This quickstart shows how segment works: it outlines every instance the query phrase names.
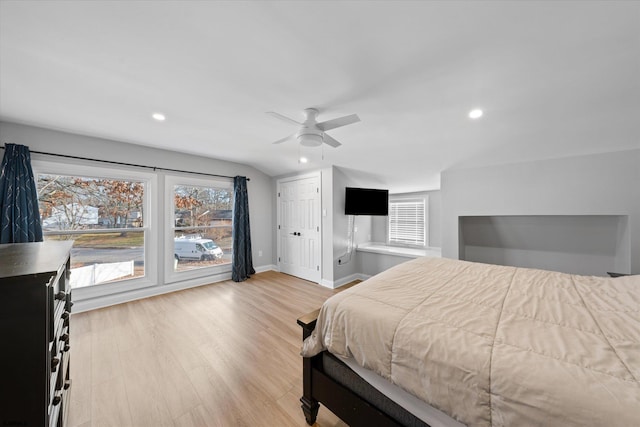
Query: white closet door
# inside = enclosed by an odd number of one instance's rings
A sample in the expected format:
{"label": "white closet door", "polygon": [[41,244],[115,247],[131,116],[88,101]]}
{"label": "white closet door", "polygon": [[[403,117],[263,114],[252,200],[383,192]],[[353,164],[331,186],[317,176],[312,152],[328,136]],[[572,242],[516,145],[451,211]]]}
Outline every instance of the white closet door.
{"label": "white closet door", "polygon": [[311,281],[319,283],[321,278],[320,265],[321,256],[320,249],[320,176],[286,179],[278,182],[278,213],[279,217],[278,232],[278,260],[280,271]]}

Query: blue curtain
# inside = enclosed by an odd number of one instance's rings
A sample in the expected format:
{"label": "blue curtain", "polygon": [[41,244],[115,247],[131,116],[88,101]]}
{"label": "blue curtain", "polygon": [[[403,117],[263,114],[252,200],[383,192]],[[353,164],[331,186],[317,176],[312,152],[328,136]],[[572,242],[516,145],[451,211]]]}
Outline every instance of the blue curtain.
{"label": "blue curtain", "polygon": [[236,282],[240,282],[249,278],[251,274],[256,274],[253,266],[250,231],[247,181],[246,177],[236,176],[234,179],[234,198],[233,227],[232,231],[233,237],[232,274],[232,280]]}
{"label": "blue curtain", "polygon": [[30,153],[28,147],[14,144],[5,144],[5,151],[0,171],[0,244],[11,243],[38,242],[43,240],[37,196],[36,186],[31,166]]}

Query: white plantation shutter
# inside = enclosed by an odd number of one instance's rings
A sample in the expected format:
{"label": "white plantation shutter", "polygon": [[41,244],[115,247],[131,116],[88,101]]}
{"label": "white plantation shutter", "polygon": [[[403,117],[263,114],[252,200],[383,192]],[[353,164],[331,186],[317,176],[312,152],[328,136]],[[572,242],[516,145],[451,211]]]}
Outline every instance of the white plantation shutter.
{"label": "white plantation shutter", "polygon": [[417,246],[426,246],[426,200],[422,198],[419,199],[405,199],[391,200],[389,203],[389,214],[388,218],[389,224],[389,245]]}

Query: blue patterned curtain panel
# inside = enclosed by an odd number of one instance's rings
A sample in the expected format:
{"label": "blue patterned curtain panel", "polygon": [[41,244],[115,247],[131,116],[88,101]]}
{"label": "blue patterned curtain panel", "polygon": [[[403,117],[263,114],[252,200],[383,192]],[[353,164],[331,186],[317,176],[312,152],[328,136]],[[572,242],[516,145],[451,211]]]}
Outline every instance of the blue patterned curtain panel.
{"label": "blue patterned curtain panel", "polygon": [[5,144],[5,151],[1,166],[0,175],[0,244],[43,241],[38,205],[36,185],[31,166],[30,153],[28,147],[14,144]]}
{"label": "blue patterned curtain panel", "polygon": [[234,200],[233,223],[232,238],[233,242],[232,265],[232,280],[236,282],[240,282],[249,278],[251,274],[256,274],[253,266],[250,231],[247,181],[246,177],[235,176],[234,179]]}

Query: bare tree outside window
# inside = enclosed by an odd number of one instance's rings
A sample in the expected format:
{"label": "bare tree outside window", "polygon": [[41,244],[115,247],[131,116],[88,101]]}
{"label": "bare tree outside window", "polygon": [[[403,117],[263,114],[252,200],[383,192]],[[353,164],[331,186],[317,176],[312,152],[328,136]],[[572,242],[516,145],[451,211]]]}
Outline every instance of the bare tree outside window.
{"label": "bare tree outside window", "polygon": [[144,196],[145,186],[143,182],[134,180],[86,177],[46,174],[38,174],[37,184],[41,219],[45,240],[75,240],[72,255],[72,281],[76,287],[86,286],[144,276]]}
{"label": "bare tree outside window", "polygon": [[173,190],[174,200],[174,215],[175,223],[174,246],[175,270],[180,271],[220,264],[227,264],[231,262],[231,253],[232,247],[231,230],[233,199],[233,194],[230,188],[222,188],[186,185],[175,185]]}

